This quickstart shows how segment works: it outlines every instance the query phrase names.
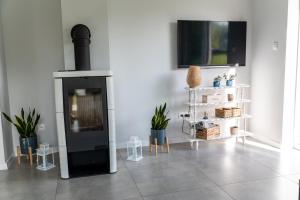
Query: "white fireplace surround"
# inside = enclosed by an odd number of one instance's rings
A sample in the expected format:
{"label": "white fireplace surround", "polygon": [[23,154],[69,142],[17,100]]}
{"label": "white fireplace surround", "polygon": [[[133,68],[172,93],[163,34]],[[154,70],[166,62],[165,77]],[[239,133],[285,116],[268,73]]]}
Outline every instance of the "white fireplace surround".
{"label": "white fireplace surround", "polygon": [[62,79],[66,77],[106,77],[107,95],[108,122],[109,136],[110,173],[115,173],[117,170],[116,147],[116,141],[115,118],[115,113],[113,85],[113,79],[111,71],[64,71],[60,72],[54,72],[53,74],[55,85],[55,93],[56,115],[57,130],[58,140],[58,149],[59,153],[60,165],[61,178],[69,178],[66,141],[65,132],[64,114],[63,97],[63,83]]}

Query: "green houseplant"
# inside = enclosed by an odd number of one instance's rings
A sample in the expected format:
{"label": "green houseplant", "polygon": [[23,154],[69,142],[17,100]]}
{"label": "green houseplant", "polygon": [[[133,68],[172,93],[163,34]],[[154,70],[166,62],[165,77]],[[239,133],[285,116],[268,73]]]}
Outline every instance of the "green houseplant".
{"label": "green houseplant", "polygon": [[155,108],[155,112],[152,118],[151,123],[152,126],[151,130],[151,134],[152,144],[155,138],[156,139],[157,139],[158,146],[159,145],[165,144],[166,131],[166,127],[167,127],[170,120],[167,116],[168,112],[166,111],[167,105],[165,102],[162,106],[161,104],[160,106]]}
{"label": "green houseplant", "polygon": [[13,119],[8,115],[3,112],[2,113],[5,119],[9,122],[15,126],[19,134],[19,138],[21,151],[22,154],[28,154],[28,148],[31,147],[34,153],[37,147],[37,140],[36,127],[40,119],[40,114],[36,113],[36,110],[31,111],[30,108],[27,114],[25,114],[23,107],[21,110],[21,115],[19,116],[15,115],[15,120],[11,120]]}

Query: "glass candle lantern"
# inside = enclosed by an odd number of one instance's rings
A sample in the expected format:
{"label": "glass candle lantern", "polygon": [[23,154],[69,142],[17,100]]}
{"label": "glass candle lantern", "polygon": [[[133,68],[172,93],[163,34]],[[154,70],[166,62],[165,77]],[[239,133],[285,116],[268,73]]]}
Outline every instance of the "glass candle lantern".
{"label": "glass candle lantern", "polygon": [[134,136],[133,135],[127,143],[127,156],[128,156],[127,160],[134,161],[139,161],[143,158],[142,153],[142,141],[137,138],[139,137]]}
{"label": "glass candle lantern", "polygon": [[[49,147],[49,144],[41,144],[39,149],[38,147],[37,151],[36,149],[37,161],[37,166],[36,168],[40,170],[45,171],[49,170],[55,167],[54,160],[54,155],[53,148]],[[40,160],[39,157],[41,158],[41,163],[38,161]]]}

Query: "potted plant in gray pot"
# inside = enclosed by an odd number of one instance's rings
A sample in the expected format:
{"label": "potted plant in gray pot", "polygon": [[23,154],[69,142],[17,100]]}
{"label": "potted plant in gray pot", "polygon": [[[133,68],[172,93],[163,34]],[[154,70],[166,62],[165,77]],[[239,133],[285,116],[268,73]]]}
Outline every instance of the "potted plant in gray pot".
{"label": "potted plant in gray pot", "polygon": [[164,105],[160,105],[159,107],[156,107],[154,115],[152,118],[151,123],[152,127],[151,130],[151,134],[152,144],[154,140],[157,139],[157,144],[160,145],[165,144],[166,132],[166,128],[168,125],[168,121],[169,123],[170,119],[166,117],[168,112],[166,110],[167,105],[165,102]]}
{"label": "potted plant in gray pot", "polygon": [[21,115],[19,116],[15,115],[15,119],[13,122],[12,118],[3,112],[2,113],[5,119],[9,122],[15,126],[19,134],[19,138],[21,151],[22,154],[28,154],[28,148],[31,147],[34,154],[37,148],[37,140],[36,127],[38,123],[40,118],[40,114],[36,113],[35,108],[32,112],[29,108],[29,111],[27,115],[26,115],[23,108],[21,110]]}

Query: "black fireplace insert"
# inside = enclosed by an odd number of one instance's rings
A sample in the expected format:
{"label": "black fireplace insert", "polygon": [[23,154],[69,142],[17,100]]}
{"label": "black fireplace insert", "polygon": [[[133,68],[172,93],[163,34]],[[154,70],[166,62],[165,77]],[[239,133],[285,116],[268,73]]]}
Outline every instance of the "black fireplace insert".
{"label": "black fireplace insert", "polygon": [[109,173],[109,136],[108,123],[106,82],[105,77],[78,77],[74,78],[63,78],[63,94],[64,100],[66,140],[68,157],[68,165],[70,177],[82,176],[87,175],[106,173]]}

